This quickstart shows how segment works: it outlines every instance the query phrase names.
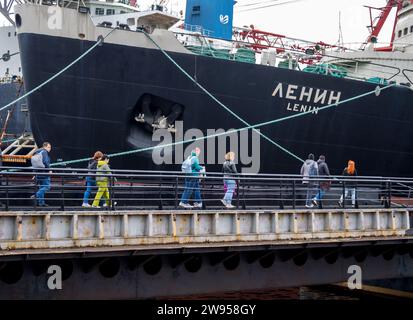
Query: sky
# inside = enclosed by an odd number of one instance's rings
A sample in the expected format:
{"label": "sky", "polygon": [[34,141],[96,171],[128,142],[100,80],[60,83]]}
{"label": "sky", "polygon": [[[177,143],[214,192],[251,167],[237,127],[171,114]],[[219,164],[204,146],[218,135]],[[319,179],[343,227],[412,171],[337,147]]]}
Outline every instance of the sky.
{"label": "sky", "polygon": [[[341,26],[344,43],[350,43],[352,47],[357,45],[353,43],[362,43],[368,36],[368,31],[366,27],[369,23],[369,10],[362,5],[367,5],[375,7],[382,7],[386,5],[386,0],[296,0],[292,1],[288,0],[239,0],[234,9],[234,26],[241,26],[254,24],[255,28],[296,38],[314,41],[322,41],[333,44],[337,43],[339,36],[339,14],[341,14]],[[173,11],[178,12],[185,9],[186,0],[166,0],[168,8],[172,8]],[[389,19],[383,29],[383,33],[379,38],[379,42],[385,42],[390,40],[392,26],[391,19]],[[137,0],[143,10],[156,1],[154,0]],[[267,6],[267,7],[257,10],[247,10],[259,6]],[[0,25],[3,25],[6,19],[0,18]],[[277,3],[278,5],[268,7],[267,5],[271,5]],[[394,12],[390,17],[394,17]],[[378,10],[373,12],[377,14]]]}

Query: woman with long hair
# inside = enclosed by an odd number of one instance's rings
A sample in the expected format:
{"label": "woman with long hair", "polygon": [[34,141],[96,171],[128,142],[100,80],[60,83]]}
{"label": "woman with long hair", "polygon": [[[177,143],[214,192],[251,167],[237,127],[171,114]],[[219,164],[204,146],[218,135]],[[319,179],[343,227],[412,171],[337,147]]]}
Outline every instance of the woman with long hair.
{"label": "woman with long hair", "polygon": [[[96,187],[96,181],[95,176],[88,175],[87,177],[86,175],[86,190],[84,194],[83,200],[82,207],[90,207],[89,200],[92,189]],[[90,160],[87,167],[89,171],[88,174],[95,174],[96,172],[92,170],[97,170],[97,167],[98,161],[102,158],[103,154],[101,151],[96,151],[92,158]]]}
{"label": "woman with long hair", "polygon": [[225,186],[226,184],[226,192],[224,198],[220,201],[223,203],[225,207],[229,208],[233,208],[235,207],[231,204],[234,192],[236,187],[236,183],[234,179],[233,180],[234,174],[237,174],[237,170],[234,161],[235,157],[235,153],[233,152],[228,152],[225,156],[225,161],[223,165],[224,181]]}
{"label": "woman with long hair", "polygon": [[352,205],[355,206],[357,181],[356,182],[355,178],[357,175],[357,171],[355,166],[355,162],[353,160],[349,160],[348,162],[348,166],[343,170],[343,174],[342,174],[344,177],[349,179],[349,181],[344,180],[345,184],[345,188],[344,195],[341,195],[339,202],[339,206],[341,207],[343,206],[343,202],[344,200],[348,195],[350,192],[352,203]]}

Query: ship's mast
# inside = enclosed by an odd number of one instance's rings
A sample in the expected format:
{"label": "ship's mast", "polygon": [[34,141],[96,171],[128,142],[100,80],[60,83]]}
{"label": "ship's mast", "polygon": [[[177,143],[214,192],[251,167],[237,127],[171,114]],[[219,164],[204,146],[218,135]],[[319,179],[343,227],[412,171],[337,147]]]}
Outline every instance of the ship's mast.
{"label": "ship's mast", "polygon": [[[395,35],[395,30],[398,18],[398,13],[403,7],[403,3],[408,2],[413,3],[413,0],[388,0],[386,7],[379,8],[368,6],[364,6],[369,9],[370,19],[370,24],[368,27],[370,31],[370,35],[367,37],[366,42],[362,45],[361,49],[365,49],[367,45],[377,43],[379,35],[393,7],[397,7],[397,11],[393,25],[391,40],[389,46],[385,47],[375,48],[375,51],[393,51],[393,43]],[[372,10],[379,10],[380,12],[378,16],[373,19]]]}

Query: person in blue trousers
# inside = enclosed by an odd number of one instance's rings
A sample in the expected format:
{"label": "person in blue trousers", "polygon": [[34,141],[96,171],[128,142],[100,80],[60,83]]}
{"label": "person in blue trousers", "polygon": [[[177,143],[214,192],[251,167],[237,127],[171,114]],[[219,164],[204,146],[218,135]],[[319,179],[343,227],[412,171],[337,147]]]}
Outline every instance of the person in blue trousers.
{"label": "person in blue trousers", "polygon": [[234,174],[237,174],[237,170],[234,161],[235,157],[235,153],[233,152],[228,152],[225,156],[225,161],[223,165],[224,181],[225,186],[226,184],[226,192],[224,197],[221,201],[224,205],[225,207],[230,208],[234,208],[234,207],[231,202],[232,202],[233,195],[236,187],[236,182],[233,178]]}
{"label": "person in blue trousers", "polygon": [[[329,181],[321,181],[319,184],[319,190],[315,197],[312,200],[312,204],[317,207],[319,203],[322,199],[326,191],[330,189],[331,182]],[[327,178],[330,176],[330,172],[324,155],[320,155],[318,160],[317,162],[318,166],[319,174],[322,178]]]}
{"label": "person in blue trousers", "polygon": [[[50,176],[44,175],[38,174],[40,175],[36,175],[36,183],[38,190],[35,195],[37,202],[38,206],[48,207],[48,206],[45,202],[45,193],[50,190]],[[50,168],[50,160],[49,153],[51,150],[51,144],[48,142],[44,142],[42,148],[38,149],[33,155],[41,154],[42,162],[44,166],[43,168],[47,169]],[[51,173],[51,171],[48,172]]]}
{"label": "person in blue trousers", "polygon": [[[185,161],[190,161],[191,165],[190,166],[190,173],[186,173],[190,176],[185,178],[185,185],[184,189],[179,206],[185,208],[191,208],[193,207],[198,208],[202,208],[202,202],[199,181],[200,172],[205,170],[204,167],[199,165],[199,155],[201,151],[200,148],[195,148],[192,152],[190,157]],[[189,199],[194,191],[194,201],[195,201],[193,206],[188,203]]]}
{"label": "person in blue trousers", "polygon": [[[94,188],[96,191],[96,180],[94,176],[92,176],[92,174],[96,174],[96,171],[89,171],[90,176],[86,176],[86,190],[84,193],[82,207],[91,207],[90,203],[89,205],[89,200],[91,193]],[[96,151],[92,159],[89,161],[88,166],[88,170],[97,170],[97,165],[99,160],[102,158],[103,154],[101,151]]]}

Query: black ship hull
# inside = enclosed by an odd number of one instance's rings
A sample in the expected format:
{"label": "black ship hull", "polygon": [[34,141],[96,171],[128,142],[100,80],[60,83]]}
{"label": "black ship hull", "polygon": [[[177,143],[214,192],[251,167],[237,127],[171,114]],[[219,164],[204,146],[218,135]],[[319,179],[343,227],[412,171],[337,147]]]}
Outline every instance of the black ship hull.
{"label": "black ship hull", "polygon": [[[51,157],[55,161],[64,161],[88,157],[97,149],[110,154],[157,145],[148,129],[134,120],[141,107],[143,97],[147,96],[180,106],[184,109],[177,119],[183,121],[183,129],[198,128],[207,136],[207,129],[246,127],[198,88],[158,50],[104,43],[59,77],[28,97],[32,130],[37,143],[49,140],[53,146]],[[263,133],[296,155],[304,159],[308,153],[325,154],[333,174],[340,174],[349,159],[355,160],[359,173],[363,175],[392,176],[410,176],[413,170],[413,91],[406,87],[394,86],[381,92],[379,96],[373,94],[342,105],[260,128]],[[221,101],[249,123],[254,124],[283,117],[346,99],[374,90],[378,86],[367,82],[344,79],[272,67],[172,52],[171,56],[191,75]],[[81,40],[27,33],[18,35],[26,88],[30,90],[56,73],[91,47],[95,43]],[[301,162],[265,140],[260,138],[259,171],[275,173],[299,173]],[[114,157],[111,163],[114,168],[169,170],[179,169],[180,164],[156,164],[152,159],[152,151]],[[207,171],[219,170],[223,159],[216,159],[216,165],[207,164]],[[202,156],[208,156],[207,143],[205,142]],[[84,167],[85,162],[72,165]]]}

